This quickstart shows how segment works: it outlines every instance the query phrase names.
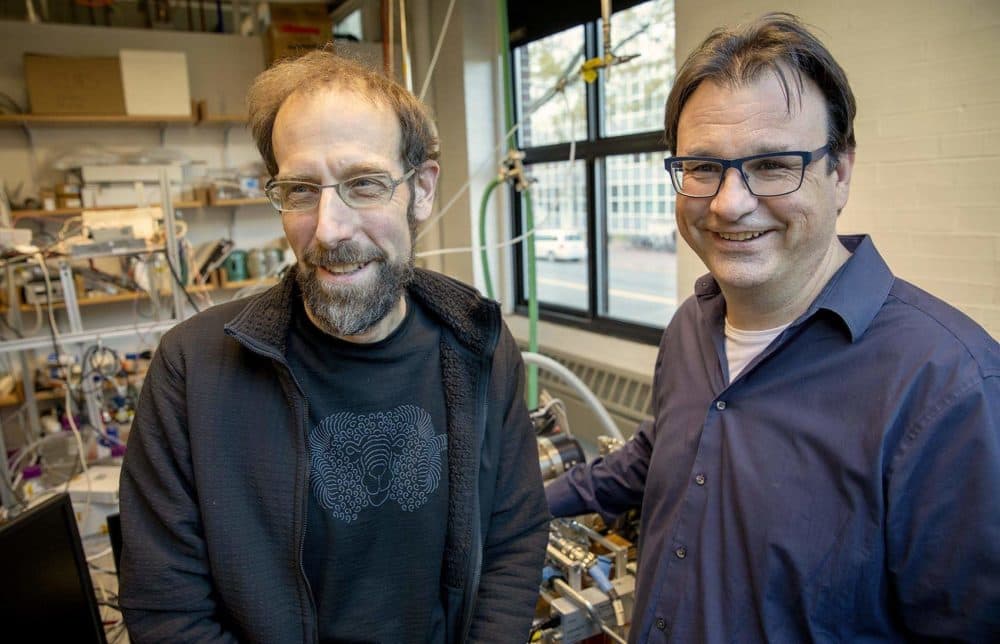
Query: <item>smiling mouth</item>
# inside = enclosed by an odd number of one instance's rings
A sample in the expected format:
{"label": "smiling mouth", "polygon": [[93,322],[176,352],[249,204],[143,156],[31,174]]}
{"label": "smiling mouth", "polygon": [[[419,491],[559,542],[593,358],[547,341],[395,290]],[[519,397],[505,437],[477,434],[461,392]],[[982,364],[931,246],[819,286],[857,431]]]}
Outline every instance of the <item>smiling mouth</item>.
{"label": "smiling mouth", "polygon": [[335,275],[344,275],[357,272],[366,267],[371,262],[364,262],[362,263],[341,264],[333,265],[326,265],[322,267],[325,271]]}
{"label": "smiling mouth", "polygon": [[739,242],[753,240],[765,234],[765,232],[736,232],[730,233],[716,232],[717,235],[724,240],[729,241],[734,241]]}

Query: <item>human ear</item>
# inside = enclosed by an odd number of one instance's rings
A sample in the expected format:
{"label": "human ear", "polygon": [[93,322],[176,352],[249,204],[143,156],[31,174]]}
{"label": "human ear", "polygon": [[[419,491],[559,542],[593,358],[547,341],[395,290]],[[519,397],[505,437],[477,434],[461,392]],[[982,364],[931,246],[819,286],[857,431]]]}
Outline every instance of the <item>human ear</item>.
{"label": "human ear", "polygon": [[413,184],[414,195],[413,212],[415,220],[421,222],[427,219],[431,214],[440,168],[437,162],[433,160],[427,160],[416,169]]}

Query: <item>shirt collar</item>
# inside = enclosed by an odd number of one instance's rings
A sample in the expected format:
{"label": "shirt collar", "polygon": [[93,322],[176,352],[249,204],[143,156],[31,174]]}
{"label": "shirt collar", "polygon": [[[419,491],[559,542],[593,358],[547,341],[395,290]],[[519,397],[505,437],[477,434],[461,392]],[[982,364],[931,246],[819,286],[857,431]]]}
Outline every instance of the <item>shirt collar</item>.
{"label": "shirt collar", "polygon": [[[868,235],[846,235],[838,237],[842,244],[851,252],[851,256],[830,280],[807,310],[792,326],[796,325],[816,314],[820,310],[829,311],[841,319],[851,335],[851,341],[855,342],[863,335],[881,308],[891,288],[894,277]],[[709,273],[699,278],[695,284],[695,293],[704,321],[714,326],[724,324],[725,304],[719,285]]]}

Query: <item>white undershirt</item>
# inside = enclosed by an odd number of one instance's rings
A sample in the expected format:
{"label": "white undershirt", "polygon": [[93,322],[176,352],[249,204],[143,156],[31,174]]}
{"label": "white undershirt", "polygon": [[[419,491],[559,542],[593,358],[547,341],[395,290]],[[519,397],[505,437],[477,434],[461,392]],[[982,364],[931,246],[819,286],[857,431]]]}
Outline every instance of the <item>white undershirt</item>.
{"label": "white undershirt", "polygon": [[729,381],[733,382],[748,364],[770,344],[790,323],[770,329],[760,330],[744,330],[732,327],[727,316],[725,323],[725,352],[728,363],[729,374]]}

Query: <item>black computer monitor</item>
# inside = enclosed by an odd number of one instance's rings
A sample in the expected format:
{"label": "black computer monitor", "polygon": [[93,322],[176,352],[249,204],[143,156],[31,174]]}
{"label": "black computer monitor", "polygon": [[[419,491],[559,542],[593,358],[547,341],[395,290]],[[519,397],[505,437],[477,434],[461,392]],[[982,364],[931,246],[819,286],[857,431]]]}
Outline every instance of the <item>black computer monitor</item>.
{"label": "black computer monitor", "polygon": [[27,510],[0,527],[0,611],[4,615],[0,628],[4,633],[17,633],[31,641],[46,642],[90,642],[106,644],[105,634],[70,498],[67,494],[60,494]]}

